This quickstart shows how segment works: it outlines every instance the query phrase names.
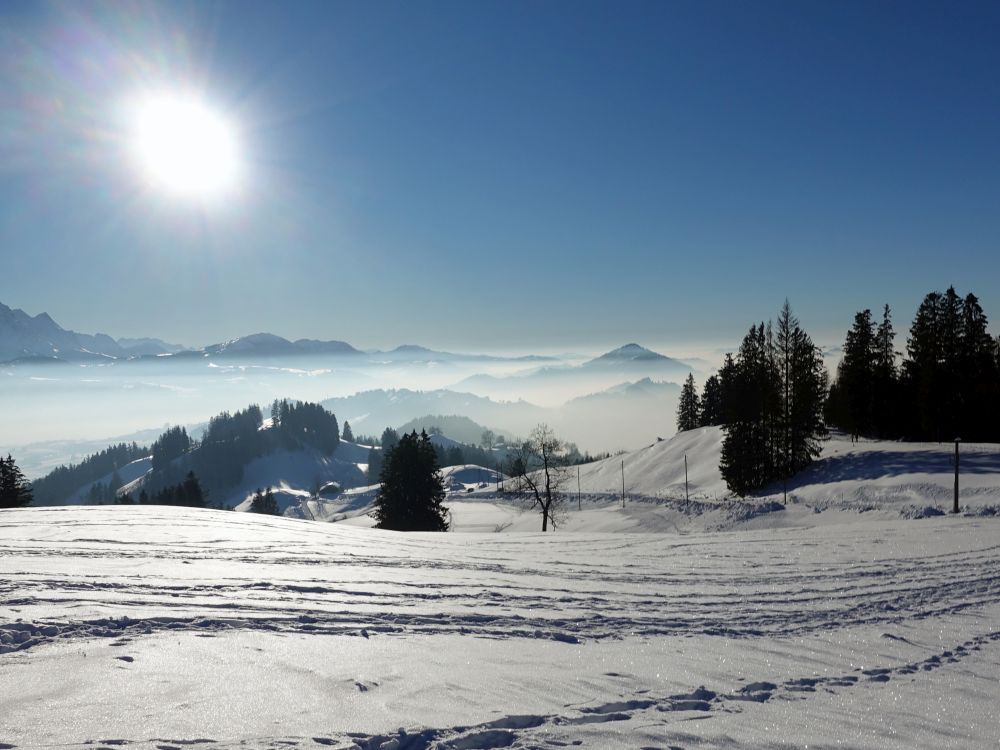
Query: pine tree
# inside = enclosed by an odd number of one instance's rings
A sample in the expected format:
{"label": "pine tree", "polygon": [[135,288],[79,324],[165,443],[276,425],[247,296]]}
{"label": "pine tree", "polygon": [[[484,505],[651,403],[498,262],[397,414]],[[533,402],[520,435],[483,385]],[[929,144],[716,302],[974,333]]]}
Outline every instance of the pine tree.
{"label": "pine tree", "polygon": [[875,386],[877,359],[877,337],[870,309],[856,313],[852,328],[848,331],[841,360],[838,366],[837,383],[837,392],[843,401],[836,425],[850,433],[853,438],[863,435],[871,435],[874,428]]}
{"label": "pine tree", "polygon": [[996,425],[1000,412],[1000,369],[997,365],[995,343],[988,331],[988,321],[976,296],[970,293],[964,298],[962,314],[962,341],[959,356],[959,367],[962,395],[962,412],[959,426],[960,436],[969,440],[994,440],[998,431]]}
{"label": "pine tree", "polygon": [[367,463],[367,478],[370,483],[375,484],[379,479],[383,465],[384,451],[374,446],[369,449]]}
{"label": "pine tree", "polygon": [[677,409],[677,432],[683,432],[697,428],[700,424],[700,405],[693,374],[689,373],[682,388]]}
{"label": "pine tree", "polygon": [[811,339],[800,327],[796,327],[793,337],[793,345],[789,370],[792,383],[789,390],[791,402],[783,407],[790,425],[789,434],[788,462],[785,471],[787,477],[797,473],[813,462],[821,453],[823,439],[827,433],[823,417],[823,407],[827,389],[827,375],[821,352],[813,343]]}
{"label": "pine tree", "polygon": [[388,451],[395,447],[399,444],[400,438],[396,430],[390,428],[386,428],[381,435],[380,442],[383,451]]}
{"label": "pine tree", "polygon": [[425,431],[418,436],[414,430],[409,434],[404,434],[396,446],[389,449],[384,457],[380,478],[380,487],[372,514],[378,528],[405,531],[447,531],[449,526],[447,519],[447,509],[443,505],[445,490],[434,447]]}
{"label": "pine tree", "polygon": [[721,383],[719,375],[712,375],[706,380],[701,400],[701,413],[699,422],[700,426],[711,426],[723,424],[723,404]]}
{"label": "pine tree", "polygon": [[769,351],[769,328],[763,323],[753,326],[744,338],[735,361],[727,360],[724,370],[726,415],[720,472],[732,491],[742,496],[763,486],[774,477],[773,429],[777,402],[777,380],[773,367],[774,360]]}
{"label": "pine tree", "polygon": [[876,333],[874,374],[873,381],[873,409],[872,416],[875,435],[882,438],[899,436],[900,432],[898,409],[899,386],[894,345],[895,333],[892,326],[890,306],[886,303],[883,310],[883,316]]}
{"label": "pine tree", "polygon": [[912,416],[907,431],[909,437],[917,439],[950,439],[956,436],[961,408],[959,359],[962,348],[962,302],[952,286],[944,295],[934,292],[927,294],[919,307],[911,328],[907,348],[908,359],[904,363],[906,395]]}
{"label": "pine tree", "polygon": [[342,431],[341,437],[344,441],[349,442],[354,442],[354,437],[353,432],[348,421],[345,420]]}
{"label": "pine tree", "polygon": [[31,487],[9,453],[6,459],[0,457],[0,508],[8,508],[23,507],[31,504],[33,497]]}

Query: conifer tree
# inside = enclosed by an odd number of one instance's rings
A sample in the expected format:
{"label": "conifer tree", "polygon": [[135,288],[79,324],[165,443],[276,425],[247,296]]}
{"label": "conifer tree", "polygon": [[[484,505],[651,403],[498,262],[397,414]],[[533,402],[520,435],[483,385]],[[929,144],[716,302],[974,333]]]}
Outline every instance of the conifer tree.
{"label": "conifer tree", "polygon": [[854,324],[847,334],[842,357],[837,370],[837,392],[844,399],[835,424],[850,433],[853,439],[863,435],[871,435],[874,427],[874,404],[877,357],[877,338],[870,310],[866,309],[855,314]]}
{"label": "conifer tree", "polygon": [[341,437],[344,441],[349,442],[354,442],[354,437],[352,429],[348,421],[345,420],[342,431]]}
{"label": "conifer tree", "polygon": [[882,322],[878,326],[875,343],[875,358],[873,384],[873,409],[872,416],[875,435],[879,437],[895,437],[899,435],[898,412],[899,385],[894,344],[895,333],[892,326],[890,306],[886,303],[883,310]]}
{"label": "conifer tree", "polygon": [[20,469],[10,454],[5,459],[0,456],[0,508],[8,508],[23,507],[31,504],[33,497],[31,488]]}
{"label": "conifer tree", "polygon": [[706,380],[701,399],[701,411],[699,424],[703,426],[723,425],[723,410],[722,389],[719,375],[712,375]]}
{"label": "conifer tree", "polygon": [[682,388],[677,409],[677,431],[682,432],[697,428],[700,424],[700,404],[694,380],[693,374],[689,373]]}
{"label": "conifer tree", "polygon": [[372,514],[378,528],[405,531],[448,531],[447,508],[442,503],[446,494],[434,447],[425,431],[418,436],[414,431],[401,437],[397,445],[387,450],[384,456],[380,479],[380,487]]}

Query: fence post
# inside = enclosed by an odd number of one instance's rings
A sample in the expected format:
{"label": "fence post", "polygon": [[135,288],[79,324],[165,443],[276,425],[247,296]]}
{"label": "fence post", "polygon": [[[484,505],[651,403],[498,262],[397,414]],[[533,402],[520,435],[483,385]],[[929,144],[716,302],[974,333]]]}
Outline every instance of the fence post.
{"label": "fence post", "polygon": [[953,513],[955,514],[959,513],[959,464],[960,466],[959,452],[960,438],[955,438],[954,471],[955,471],[954,482],[954,498]]}

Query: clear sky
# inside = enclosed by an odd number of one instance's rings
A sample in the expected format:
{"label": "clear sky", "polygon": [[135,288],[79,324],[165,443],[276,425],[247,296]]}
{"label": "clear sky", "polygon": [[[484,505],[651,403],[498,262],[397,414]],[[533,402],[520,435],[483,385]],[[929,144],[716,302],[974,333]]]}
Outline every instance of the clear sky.
{"label": "clear sky", "polygon": [[[46,311],[67,328],[199,345],[261,330],[297,338],[342,338],[362,347],[414,342],[451,349],[578,349],[638,341],[670,351],[697,342],[738,340],[752,321],[773,316],[786,295],[813,337],[841,339],[856,309],[890,303],[904,332],[924,292],[949,286],[978,293],[988,314],[1000,321],[1000,4],[954,2],[418,2],[40,3],[9,0],[0,4],[0,302],[34,313]],[[137,177],[125,109],[146,91],[194,91],[238,133],[240,183],[222,199],[204,201],[157,191]]]}

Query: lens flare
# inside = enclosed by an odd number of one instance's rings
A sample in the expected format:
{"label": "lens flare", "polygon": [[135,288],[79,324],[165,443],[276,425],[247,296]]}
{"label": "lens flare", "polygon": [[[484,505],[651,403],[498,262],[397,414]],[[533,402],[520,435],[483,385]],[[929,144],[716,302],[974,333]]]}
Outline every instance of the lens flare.
{"label": "lens flare", "polygon": [[240,174],[240,153],[235,129],[225,118],[197,97],[177,94],[159,94],[142,98],[136,106],[133,119],[132,148],[140,176],[148,186],[173,196],[206,200],[216,199],[232,193],[238,186]]}

